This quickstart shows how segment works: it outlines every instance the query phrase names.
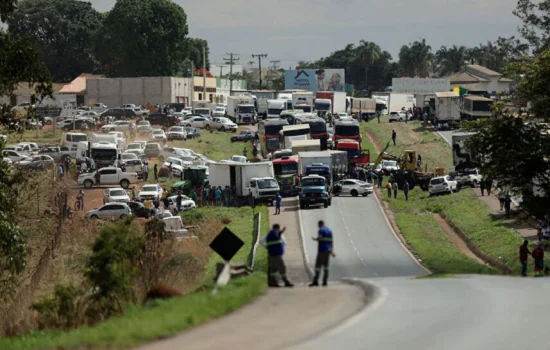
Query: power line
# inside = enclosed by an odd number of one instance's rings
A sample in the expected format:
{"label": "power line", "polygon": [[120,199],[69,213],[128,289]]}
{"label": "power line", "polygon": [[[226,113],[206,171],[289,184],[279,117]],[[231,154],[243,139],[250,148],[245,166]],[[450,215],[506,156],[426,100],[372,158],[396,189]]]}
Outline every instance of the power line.
{"label": "power line", "polygon": [[226,55],[229,55],[229,58],[223,58],[223,59],[227,65],[228,63],[230,67],[230,73],[229,77],[230,83],[230,95],[232,95],[232,91],[233,71],[233,66],[235,63],[236,62],[240,60],[240,59],[237,54],[235,54],[231,52],[232,53],[226,53]]}
{"label": "power line", "polygon": [[269,80],[270,82],[273,81],[273,76],[274,72],[278,70],[279,68],[279,66],[280,60],[272,60],[271,62],[270,60],[271,66],[269,72]]}
{"label": "power line", "polygon": [[262,75],[261,66],[261,59],[267,57],[267,54],[252,54],[252,57],[255,58],[257,57],[258,58],[259,68],[259,87],[260,91],[262,87],[262,80],[261,73]]}

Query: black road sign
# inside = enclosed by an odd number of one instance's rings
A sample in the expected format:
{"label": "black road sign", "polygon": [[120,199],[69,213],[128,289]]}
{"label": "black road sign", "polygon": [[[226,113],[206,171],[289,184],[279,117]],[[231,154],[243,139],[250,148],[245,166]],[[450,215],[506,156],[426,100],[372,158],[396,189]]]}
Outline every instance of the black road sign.
{"label": "black road sign", "polygon": [[222,231],[218,234],[210,244],[211,249],[215,251],[219,255],[226,261],[229,262],[234,256],[241,248],[245,243],[229,229],[225,226]]}

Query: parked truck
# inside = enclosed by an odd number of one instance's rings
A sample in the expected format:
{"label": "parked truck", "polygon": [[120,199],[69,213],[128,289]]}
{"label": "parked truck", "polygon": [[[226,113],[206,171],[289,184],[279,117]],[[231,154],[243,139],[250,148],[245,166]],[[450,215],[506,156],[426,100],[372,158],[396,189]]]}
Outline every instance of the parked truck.
{"label": "parked truck", "polygon": [[228,186],[234,190],[234,194],[242,201],[246,200],[250,195],[257,201],[271,203],[275,198],[280,189],[279,185],[274,176],[274,171],[272,162],[258,162],[256,163],[213,163],[209,164],[209,184],[216,187],[221,186],[222,189]]}
{"label": "parked truck", "polygon": [[274,173],[277,180],[281,189],[281,193],[287,195],[296,195],[298,191],[299,179],[298,162],[298,156],[283,156],[273,160]]}
{"label": "parked truck", "polygon": [[359,116],[366,115],[364,114],[370,115],[374,115],[376,112],[376,100],[369,98],[351,98],[350,104],[351,108],[350,109],[351,113],[355,113]]}
{"label": "parked truck", "polygon": [[330,110],[327,111],[330,113],[346,113],[346,92],[330,91],[319,91],[316,93],[315,104],[315,111],[326,111],[326,100],[330,100]]}
{"label": "parked truck", "polygon": [[451,123],[460,121],[460,99],[459,94],[455,92],[450,91],[448,92],[436,92],[435,111],[435,116],[439,122],[444,122]]}
{"label": "parked truck", "polygon": [[292,142],[292,154],[295,155],[299,154],[301,152],[317,151],[321,151],[321,141],[318,139],[312,139],[310,140],[297,140]]}
{"label": "parked truck", "polygon": [[318,152],[300,152],[298,156],[299,158],[299,169],[301,177],[300,184],[300,208],[304,208],[314,204],[323,204],[325,208],[331,205],[332,180],[332,155],[327,151],[322,151]]}
{"label": "parked truck", "polygon": [[205,100],[194,100],[193,102],[192,100],[192,105],[193,113],[200,115],[210,116],[213,105],[212,102]]}
{"label": "parked truck", "polygon": [[340,179],[344,177],[348,170],[348,159],[346,151],[334,150],[329,150],[332,160],[332,173],[333,179]]}
{"label": "parked truck", "polygon": [[461,118],[465,120],[475,120],[481,118],[485,118],[493,116],[492,108],[493,102],[491,99],[481,96],[473,95],[468,95],[463,98],[463,103],[461,113]]}
{"label": "parked truck", "polygon": [[[88,189],[93,187],[93,185],[120,185],[122,188],[127,189],[130,184],[134,184],[138,182],[138,177],[137,173],[133,172],[124,172],[121,168],[109,167],[105,167],[93,172],[80,174],[77,181],[78,184],[83,186]],[[99,173],[99,184],[96,181],[95,173]]]}
{"label": "parked truck", "polygon": [[288,102],[285,100],[277,99],[273,99],[275,100],[269,100],[267,101],[268,105],[267,116],[268,119],[278,119],[283,111],[288,110]]}
{"label": "parked truck", "polygon": [[256,112],[258,116],[262,116],[264,119],[267,118],[268,104],[268,100],[276,99],[276,92],[272,90],[250,90],[249,92],[254,99],[255,97],[255,104]]}
{"label": "parked truck", "polygon": [[228,117],[234,122],[238,124],[254,124],[256,121],[256,112],[253,97],[249,96],[229,96],[227,99],[227,107],[226,112]]}
{"label": "parked truck", "polygon": [[313,110],[313,93],[308,91],[304,92],[294,92],[292,95],[292,105],[294,109],[299,109],[306,113],[311,113]]}
{"label": "parked truck", "polygon": [[455,167],[455,171],[474,168],[473,160],[469,150],[466,146],[465,141],[476,134],[472,132],[460,132],[458,133],[453,133],[452,138],[452,148],[453,164]]}
{"label": "parked truck", "polygon": [[388,110],[388,114],[392,112],[397,112],[403,109],[407,110],[414,107],[415,103],[415,99],[414,95],[408,94],[394,93],[390,93],[389,98],[388,105],[389,103]]}

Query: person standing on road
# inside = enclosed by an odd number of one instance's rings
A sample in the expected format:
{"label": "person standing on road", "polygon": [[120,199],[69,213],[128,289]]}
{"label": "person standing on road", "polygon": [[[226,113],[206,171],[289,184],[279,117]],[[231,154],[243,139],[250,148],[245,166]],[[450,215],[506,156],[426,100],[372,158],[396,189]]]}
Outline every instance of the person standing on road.
{"label": "person standing on road", "polygon": [[504,192],[504,191],[501,190],[498,195],[500,206],[500,210],[501,212],[504,208],[505,200],[506,196]]}
{"label": "person standing on road", "polygon": [[392,186],[389,181],[386,185],[386,186],[388,197],[389,198],[391,199],[392,193]]}
{"label": "person standing on road", "polygon": [[394,197],[395,200],[397,197],[398,189],[398,185],[396,181],[395,180],[392,184],[392,188]]}
{"label": "person standing on road", "polygon": [[176,205],[177,213],[181,212],[182,201],[183,199],[181,192],[182,191],[178,191],[178,194],[176,198]]}
{"label": "person standing on road", "polygon": [[292,287],[294,286],[287,277],[286,272],[286,267],[283,259],[285,242],[283,235],[286,229],[287,228],[280,229],[280,224],[274,224],[269,232],[263,241],[263,245],[268,249],[268,256],[269,278],[268,283],[269,287],[280,287],[277,280],[277,275],[280,275],[284,283],[284,287]]}
{"label": "person standing on road", "polygon": [[489,196],[491,195],[492,181],[491,179],[486,179],[486,183],[485,186],[487,191],[487,195]]}
{"label": "person standing on road", "polygon": [[480,186],[481,196],[484,196],[485,188],[485,181],[483,178],[480,182]]}
{"label": "person standing on road", "polygon": [[397,135],[395,130],[392,130],[392,140],[395,147],[396,144],[396,137]]}
{"label": "person standing on road", "polygon": [[406,201],[408,201],[408,197],[410,188],[410,186],[408,182],[409,181],[405,181],[405,182],[403,186],[403,190]]}
{"label": "person standing on road", "polygon": [[311,287],[319,286],[319,279],[322,268],[324,272],[323,275],[323,286],[327,286],[328,282],[329,272],[329,262],[331,254],[334,258],[335,256],[333,249],[333,235],[331,230],[326,226],[322,220],[318,222],[319,231],[318,229],[318,237],[313,237],[313,240],[318,242],[318,253],[316,258],[315,267],[315,274],[312,283],[308,285]]}
{"label": "person standing on road", "polygon": [[519,251],[519,258],[520,262],[522,265],[522,276],[525,277],[527,276],[527,263],[529,254],[531,254],[528,248],[528,241],[524,240],[523,244],[520,246]]}
{"label": "person standing on road", "polygon": [[382,188],[383,178],[383,173],[381,170],[378,175],[378,188]]}
{"label": "person standing on road", "polygon": [[280,193],[277,193],[275,200],[275,215],[280,215],[281,204],[282,200],[282,195],[281,197]]}
{"label": "person standing on road", "polygon": [[544,268],[544,251],[541,243],[539,243],[536,248],[535,248],[531,254],[534,260],[535,268],[535,277],[537,277],[542,276]]}
{"label": "person standing on road", "polygon": [[382,112],[378,111],[376,113],[378,123],[380,123],[380,119],[381,113]]}
{"label": "person standing on road", "polygon": [[506,216],[509,217],[511,210],[511,201],[512,203],[511,196],[508,194],[506,194],[505,199],[505,204],[504,204]]}
{"label": "person standing on road", "polygon": [[158,181],[158,167],[156,163],[154,166],[154,177],[155,181]]}
{"label": "person standing on road", "polygon": [[148,164],[146,161],[143,166],[143,177],[144,181],[147,181],[148,179],[148,173],[149,171]]}

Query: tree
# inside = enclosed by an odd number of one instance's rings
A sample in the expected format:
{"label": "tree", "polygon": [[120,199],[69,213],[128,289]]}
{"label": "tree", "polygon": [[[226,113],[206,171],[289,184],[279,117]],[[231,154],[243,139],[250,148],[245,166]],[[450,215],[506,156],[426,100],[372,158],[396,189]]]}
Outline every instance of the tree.
{"label": "tree", "polygon": [[[97,58],[103,63],[103,67],[108,75],[128,77],[143,76],[168,76],[175,75],[179,72],[182,63],[188,56],[186,51],[189,47],[189,43],[186,39],[188,32],[187,18],[185,12],[180,6],[169,0],[118,0],[113,8],[107,15],[96,37],[96,50]],[[202,50],[200,63],[202,67]],[[197,58],[189,58],[193,60]]]}
{"label": "tree", "polygon": [[[4,162],[0,162],[0,291],[0,295],[5,298],[10,296],[17,281],[18,275],[23,272],[26,266],[26,244],[25,235],[17,225],[16,216],[18,186],[26,180],[19,172],[15,172]],[[0,96],[11,96],[20,82],[28,82],[29,86],[34,87],[34,93],[31,97],[32,100],[39,100],[52,94],[51,78],[48,69],[41,59],[40,51],[33,43],[26,39],[13,39],[4,30],[0,28]],[[5,21],[10,19],[15,8],[16,0],[0,1],[0,20]],[[0,108],[0,125],[4,123],[13,117],[10,106],[3,104]],[[0,153],[5,145],[0,140]]]}
{"label": "tree", "polygon": [[550,22],[549,18],[550,14],[550,0],[543,0],[535,3],[531,0],[518,0],[516,7],[513,14],[522,20],[523,24],[519,29],[520,35],[525,39],[531,50],[535,53],[537,53],[550,48]]}
{"label": "tree", "polygon": [[196,69],[203,67],[203,47],[205,48],[206,58],[206,70],[210,69],[209,58],[209,50],[208,43],[205,39],[191,38],[187,38],[186,41],[186,48],[187,56],[186,58],[192,61]]}
{"label": "tree", "polygon": [[368,77],[369,69],[382,55],[382,51],[380,46],[375,43],[361,40],[359,45],[356,49],[357,60],[360,62],[364,69],[365,73],[365,88],[368,88]]}
{"label": "tree", "polygon": [[431,46],[427,45],[426,40],[422,39],[421,41],[416,41],[411,44],[402,46],[399,55],[399,63],[405,74],[409,77],[419,77],[423,78],[428,77],[433,65],[434,56],[431,51]]}
{"label": "tree", "polygon": [[435,53],[435,61],[437,65],[437,71],[440,76],[447,76],[459,72],[464,68],[466,59],[466,53],[467,49],[463,46],[458,47],[454,45],[450,48],[445,47],[447,46],[443,46]]}
{"label": "tree", "polygon": [[18,8],[8,22],[10,35],[16,38],[29,38],[38,45],[42,52],[45,61],[55,81],[70,81],[82,73],[92,73],[97,71],[97,64],[94,58],[92,40],[93,34],[101,27],[102,15],[93,8],[91,3],[74,0],[24,0],[18,3]]}

